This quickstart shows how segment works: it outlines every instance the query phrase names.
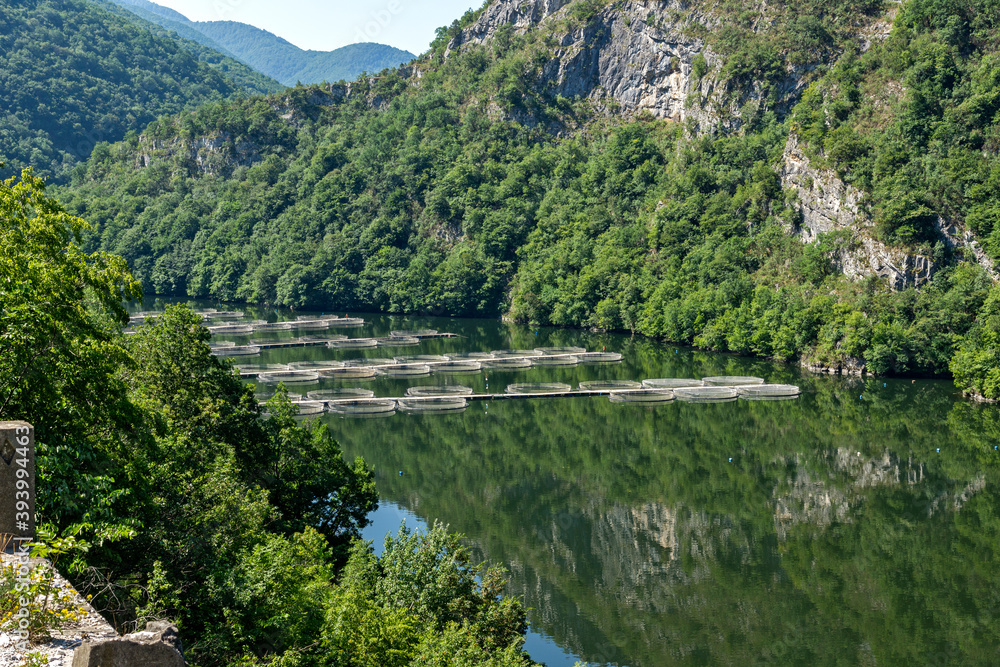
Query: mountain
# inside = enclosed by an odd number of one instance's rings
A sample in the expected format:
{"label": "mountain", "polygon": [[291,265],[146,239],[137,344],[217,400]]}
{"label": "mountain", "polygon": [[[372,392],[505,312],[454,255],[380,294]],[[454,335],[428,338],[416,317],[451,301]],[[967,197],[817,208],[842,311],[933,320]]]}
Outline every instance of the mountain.
{"label": "mountain", "polygon": [[353,44],[330,51],[304,50],[269,32],[246,24],[232,21],[193,22],[177,12],[144,0],[110,0],[117,4],[188,39],[192,39],[236,58],[261,72],[287,85],[328,81],[353,80],[364,72],[377,72],[414,60],[414,54],[385,45],[370,43]]}
{"label": "mountain", "polygon": [[0,4],[0,98],[4,99],[3,122],[0,126],[0,162],[6,163],[5,176],[19,172],[22,166],[33,165],[40,174],[56,180],[65,178],[74,165],[87,158],[96,143],[122,140],[128,131],[140,129],[162,114],[174,114],[211,101],[276,90],[276,84],[235,61],[207,53],[199,44],[192,52],[173,39],[164,39],[94,4],[80,0],[3,0]]}
{"label": "mountain", "polygon": [[64,195],[69,205],[98,228],[87,243],[124,255],[150,292],[315,308],[498,316],[534,323],[626,330],[705,348],[791,360],[827,372],[952,375],[963,390],[1000,399],[1000,368],[993,343],[1000,338],[1000,299],[995,261],[1000,255],[1000,73],[996,16],[987,0],[910,0],[903,5],[870,0],[758,5],[747,0],[613,3],[599,0],[498,0],[444,28],[428,53],[408,67],[350,84],[298,87],[278,96],[209,106],[190,116],[162,119],[138,136],[96,155]]}

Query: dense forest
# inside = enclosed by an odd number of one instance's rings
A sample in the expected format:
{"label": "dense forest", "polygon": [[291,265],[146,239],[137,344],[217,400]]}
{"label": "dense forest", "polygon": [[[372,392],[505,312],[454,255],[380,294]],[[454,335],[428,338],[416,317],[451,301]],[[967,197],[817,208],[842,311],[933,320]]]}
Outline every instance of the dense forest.
{"label": "dense forest", "polygon": [[[930,222],[939,214],[973,229],[995,257],[1000,247],[989,241],[995,205],[997,115],[995,13],[986,1],[911,0],[898,9],[890,37],[863,49],[852,29],[856,16],[880,15],[881,2],[844,2],[813,20],[814,2],[783,6],[776,29],[757,32],[737,1],[726,5],[734,19],[705,39],[723,57],[715,72],[733,97],[754,89],[765,97],[743,111],[740,131],[703,135],[641,113],[623,118],[599,112],[590,100],[549,94],[541,69],[553,47],[542,29],[519,34],[501,28],[490,42],[446,52],[449,41],[482,14],[472,11],[440,34],[423,61],[419,87],[392,71],[345,89],[299,87],[279,97],[205,106],[193,115],[163,118],[123,143],[99,148],[62,197],[96,227],[87,244],[120,253],[150,292],[324,309],[339,308],[497,316],[539,323],[629,330],[701,347],[887,373],[954,374],[962,389],[1000,398],[1000,379],[992,344],[1000,324],[998,294],[987,271],[940,243]],[[834,262],[848,241],[837,232],[806,245],[787,232],[799,223],[795,200],[781,187],[777,167],[790,132],[798,135],[818,166],[828,166],[863,191],[882,243],[931,253],[940,267],[931,283],[895,292],[877,278],[848,281]],[[810,86],[796,106],[781,111],[782,72],[805,66]],[[570,5],[565,21],[584,28],[607,3],[582,1]],[[215,150],[198,153],[193,138],[217,138]],[[703,58],[694,75],[708,75]]]}
{"label": "dense forest", "polygon": [[287,85],[353,80],[364,72],[374,73],[409,62],[415,58],[415,54],[386,45],[368,42],[351,44],[329,51],[304,50],[267,31],[237,21],[191,21],[177,12],[144,0],[109,0],[166,29],[220,51]]}
{"label": "dense forest", "polygon": [[[147,619],[174,618],[182,629],[188,660],[195,665],[314,665],[350,667],[452,665],[531,666],[522,649],[526,619],[519,601],[501,595],[505,580],[502,570],[473,561],[466,547],[441,526],[420,534],[401,530],[377,557],[368,543],[355,540],[377,502],[372,471],[361,458],[346,461],[326,426],[318,422],[302,423],[282,387],[264,409],[230,364],[213,357],[201,318],[185,307],[173,307],[129,337],[122,330],[128,319],[124,304],[142,294],[121,257],[83,252],[76,242],[87,227],[44,193],[42,182],[28,171],[0,186],[0,420],[27,420],[36,428],[39,532],[67,559],[60,565],[79,587],[95,595],[94,604],[124,630]],[[0,623],[9,623],[19,606],[11,565],[0,572]],[[40,597],[32,619],[44,616]],[[51,609],[62,624],[65,609]],[[44,625],[31,639],[46,637]]]}
{"label": "dense forest", "polygon": [[157,36],[135,23],[84,0],[4,0],[0,5],[0,96],[4,101],[3,122],[0,126],[0,162],[6,163],[5,177],[18,174],[22,167],[31,165],[42,175],[58,181],[66,177],[70,169],[88,157],[96,143],[122,140],[128,131],[139,129],[157,117],[197,107],[207,102],[277,90],[276,83],[232,60],[208,56],[201,47],[189,51],[176,40]]}

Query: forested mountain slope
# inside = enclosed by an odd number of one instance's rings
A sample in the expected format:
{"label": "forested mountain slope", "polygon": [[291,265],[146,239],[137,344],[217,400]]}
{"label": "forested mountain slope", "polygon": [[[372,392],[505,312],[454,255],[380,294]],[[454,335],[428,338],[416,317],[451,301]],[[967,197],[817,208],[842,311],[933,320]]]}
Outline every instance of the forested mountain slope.
{"label": "forested mountain slope", "polygon": [[217,48],[286,85],[317,83],[327,81],[353,80],[364,72],[373,73],[411,61],[415,57],[412,53],[389,46],[375,43],[357,43],[329,51],[304,50],[267,31],[237,21],[191,21],[179,13],[146,0],[110,0],[117,4],[184,37],[198,41],[212,48]]}
{"label": "forested mountain slope", "polygon": [[228,61],[239,77],[228,77],[227,64],[217,56],[205,63],[174,40],[156,36],[139,26],[84,0],[1,0],[0,5],[0,99],[4,100],[0,130],[0,162],[6,163],[5,177],[18,173],[22,166],[32,165],[41,174],[57,179],[64,177],[73,166],[88,157],[96,142],[121,140],[129,130],[138,130],[159,116],[193,108],[207,102],[275,89],[271,81],[250,72],[234,61]]}
{"label": "forested mountain slope", "polygon": [[194,115],[160,120],[140,135],[97,154],[64,197],[98,228],[90,243],[123,254],[151,291],[309,307],[494,315],[541,323],[625,329],[714,349],[783,358],[852,372],[955,374],[962,389],[1000,396],[1000,377],[992,345],[1000,328],[1000,291],[994,288],[998,178],[997,14],[988,0],[814,1],[765,7],[740,0],[709,2],[496,1],[454,23],[415,66],[351,85],[295,89],[282,96],[206,107]]}

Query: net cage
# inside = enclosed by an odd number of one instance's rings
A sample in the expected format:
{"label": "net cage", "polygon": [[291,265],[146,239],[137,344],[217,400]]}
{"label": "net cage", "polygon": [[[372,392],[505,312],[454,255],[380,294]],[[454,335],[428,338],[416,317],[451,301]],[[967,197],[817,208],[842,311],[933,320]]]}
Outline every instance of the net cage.
{"label": "net cage", "polygon": [[614,390],[631,389],[641,389],[642,385],[640,382],[628,380],[595,380],[591,381],[579,382],[579,389],[590,391],[598,391],[605,392]]}
{"label": "net cage", "polygon": [[243,318],[245,315],[244,311],[214,311],[201,314],[206,319],[216,321],[237,320]]}
{"label": "net cage", "polygon": [[762,378],[751,376],[716,376],[712,377],[707,377],[703,378],[704,384],[708,386],[733,386],[758,385],[765,383]]}
{"label": "net cage", "polygon": [[326,409],[326,404],[322,401],[314,401],[304,400],[302,401],[293,401],[293,405],[298,408],[298,416],[313,416],[324,413]]}
{"label": "net cage", "polygon": [[531,349],[503,349],[501,350],[493,350],[490,354],[496,359],[508,358],[537,357],[543,354],[537,350]]}
{"label": "net cage", "polygon": [[450,353],[445,355],[450,361],[478,361],[480,362],[494,359],[494,357],[491,353],[485,352],[466,352],[462,353]]}
{"label": "net cage", "polygon": [[[265,403],[275,395],[275,386],[265,386],[263,387],[258,387],[254,394],[258,403]],[[287,392],[287,398],[293,402],[303,400],[303,396],[297,393]]]}
{"label": "net cage", "polygon": [[391,358],[369,358],[363,357],[347,360],[342,362],[344,366],[351,367],[382,367],[396,364],[395,360]]}
{"label": "net cage", "polygon": [[217,342],[210,343],[210,349],[225,348],[235,347],[237,343],[230,341],[221,341]]}
{"label": "net cage", "polygon": [[344,367],[344,361],[328,360],[307,360],[305,361],[293,362],[288,365],[290,370],[314,370]]}
{"label": "net cage", "polygon": [[426,355],[415,355],[397,356],[393,358],[396,363],[435,363],[448,362],[449,358],[444,355],[434,355],[428,354]]}
{"label": "net cage", "polygon": [[572,391],[572,387],[564,383],[519,383],[517,384],[511,384],[506,387],[506,393],[511,394],[535,394],[558,393],[564,393]]}
{"label": "net cage", "polygon": [[632,391],[616,391],[610,392],[609,401],[616,403],[641,404],[651,404],[671,402],[676,398],[673,390],[667,389],[639,389]]}
{"label": "net cage", "polygon": [[292,324],[288,322],[275,322],[271,323],[266,322],[253,325],[253,331],[258,332],[281,331],[292,330]]}
{"label": "net cage", "polygon": [[338,380],[348,379],[357,380],[365,380],[374,379],[379,373],[378,369],[374,366],[344,366],[337,368],[331,368],[318,371],[318,373],[323,379]]}
{"label": "net cage", "polygon": [[248,335],[254,332],[254,326],[250,324],[225,324],[206,327],[212,335],[219,335],[223,334],[234,335]]}
{"label": "net cage", "polygon": [[359,327],[365,325],[365,320],[362,318],[348,318],[336,318],[328,320],[329,326],[342,328],[355,327]]}
{"label": "net cage", "polygon": [[406,396],[421,397],[444,397],[467,396],[473,394],[473,389],[463,385],[426,385],[407,388]]}
{"label": "net cage", "polygon": [[653,379],[646,379],[642,381],[643,387],[653,389],[670,389],[684,387],[697,387],[704,386],[702,380],[686,378],[655,378]]}
{"label": "net cage", "polygon": [[292,323],[291,322],[293,328],[303,330],[324,330],[330,328],[330,322],[327,320],[320,320],[298,320]]}
{"label": "net cage", "polygon": [[482,368],[481,362],[477,361],[450,361],[433,364],[431,370],[437,374],[469,374],[481,372]]}
{"label": "net cage", "polygon": [[395,337],[409,337],[432,336],[436,335],[439,331],[432,329],[416,329],[418,330],[406,331],[398,330],[390,331],[390,336]]}
{"label": "net cage", "polygon": [[283,372],[262,373],[258,374],[258,381],[262,383],[273,384],[283,383],[286,384],[309,384],[318,383],[320,376],[318,372],[310,371],[287,371]]}
{"label": "net cage", "polygon": [[576,355],[582,364],[594,364],[617,363],[622,361],[622,354],[615,352],[605,352],[586,352]]}
{"label": "net cage", "polygon": [[261,348],[258,346],[232,346],[212,348],[212,353],[217,356],[224,357],[249,356],[258,356],[261,352]]}
{"label": "net cage", "polygon": [[238,364],[234,366],[242,376],[254,376],[261,372],[285,371],[290,370],[289,366],[286,364]]}
{"label": "net cage", "polygon": [[735,387],[727,386],[702,386],[700,387],[680,387],[672,390],[677,399],[685,401],[726,401],[735,400],[738,395],[738,391]]}
{"label": "net cage", "polygon": [[396,408],[396,401],[392,399],[349,399],[349,400],[327,401],[327,410],[332,414],[347,416],[364,416],[395,413]]}
{"label": "net cage", "polygon": [[572,355],[548,356],[544,355],[531,359],[534,366],[574,366],[580,363],[579,357]]}
{"label": "net cage", "polygon": [[394,364],[379,369],[382,374],[388,377],[417,377],[426,376],[431,373],[431,367],[426,364]]}
{"label": "net cage", "polygon": [[535,351],[544,356],[551,355],[571,355],[585,353],[587,350],[581,347],[567,346],[558,346],[556,347],[543,347],[535,348]]}
{"label": "net cage", "polygon": [[343,388],[319,390],[309,391],[306,396],[310,400],[319,401],[342,400],[353,400],[374,397],[374,392],[368,388]]}
{"label": "net cage", "polygon": [[419,345],[421,341],[419,338],[411,336],[392,336],[388,337],[376,338],[377,346],[382,347],[399,347]]}
{"label": "net cage", "polygon": [[328,348],[345,349],[352,349],[373,348],[377,346],[377,339],[369,338],[344,338],[340,339],[330,339],[327,344]]}
{"label": "net cage", "polygon": [[801,393],[800,387],[795,385],[781,384],[763,384],[761,385],[751,385],[738,387],[738,392],[740,397],[749,400],[760,399],[793,398],[799,396]]}
{"label": "net cage", "polygon": [[532,359],[527,357],[511,357],[509,358],[499,358],[488,360],[484,360],[481,364],[484,369],[495,369],[499,370],[506,369],[524,369],[532,367]]}
{"label": "net cage", "polygon": [[463,397],[428,397],[422,398],[411,397],[396,400],[400,411],[410,413],[437,413],[463,411],[468,405],[467,400]]}

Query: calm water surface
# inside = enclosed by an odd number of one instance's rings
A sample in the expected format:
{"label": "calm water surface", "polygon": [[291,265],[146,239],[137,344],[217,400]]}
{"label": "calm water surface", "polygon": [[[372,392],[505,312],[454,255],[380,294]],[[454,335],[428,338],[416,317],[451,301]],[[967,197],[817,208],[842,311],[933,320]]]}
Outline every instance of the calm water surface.
{"label": "calm water surface", "polygon": [[[375,470],[382,504],[365,536],[377,543],[405,519],[410,526],[440,521],[463,534],[483,558],[507,564],[511,572],[510,592],[524,598],[531,626],[528,648],[534,658],[555,666],[582,661],[598,665],[983,665],[1000,664],[1000,527],[997,486],[1000,411],[961,400],[949,382],[815,377],[783,364],[694,351],[627,336],[511,326],[495,321],[366,315],[368,324],[350,336],[379,336],[398,329],[432,328],[462,334],[460,339],[428,341],[418,348],[345,352],[319,348],[267,351],[256,362],[473,351],[571,344],[624,353],[622,364],[418,379],[410,381],[378,379],[365,384],[381,396],[401,396],[410,384],[458,383],[501,394],[508,383],[749,374],[803,386],[804,394],[795,401],[665,405],[646,409],[612,404],[602,397],[474,402],[464,413],[438,416],[397,415],[383,419],[325,418],[349,456],[362,455]],[[260,311],[252,315],[287,318],[289,314]],[[344,382],[305,388],[360,385]]]}

